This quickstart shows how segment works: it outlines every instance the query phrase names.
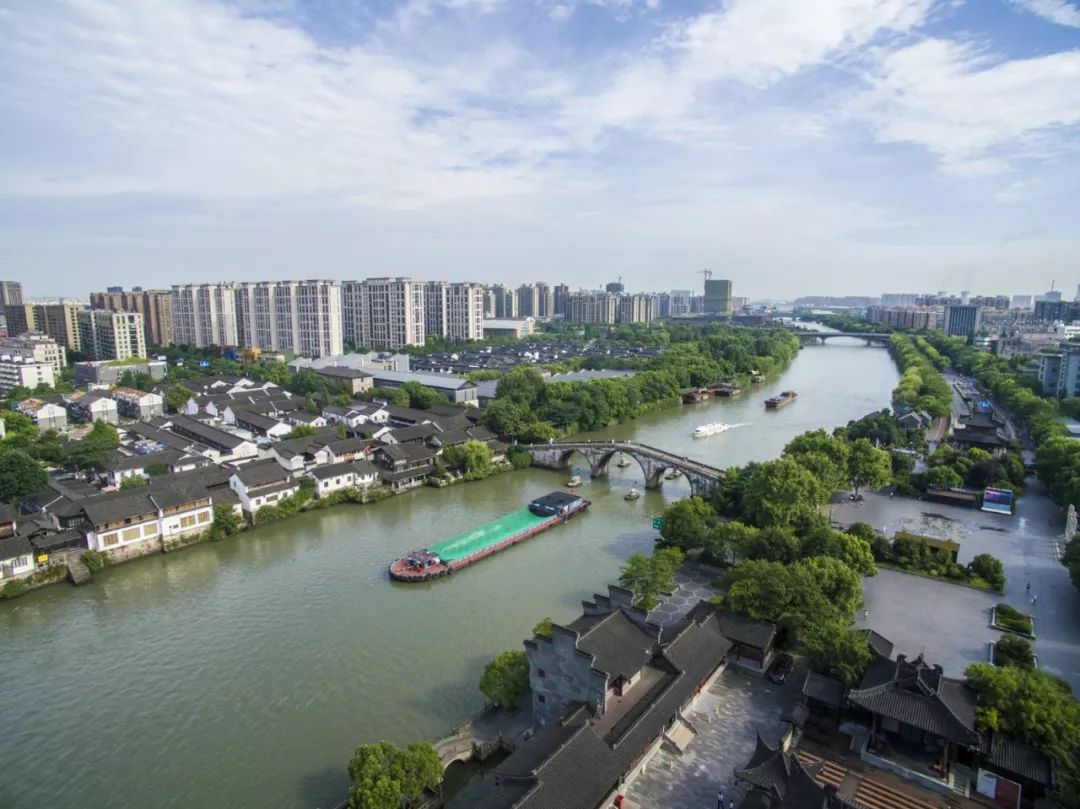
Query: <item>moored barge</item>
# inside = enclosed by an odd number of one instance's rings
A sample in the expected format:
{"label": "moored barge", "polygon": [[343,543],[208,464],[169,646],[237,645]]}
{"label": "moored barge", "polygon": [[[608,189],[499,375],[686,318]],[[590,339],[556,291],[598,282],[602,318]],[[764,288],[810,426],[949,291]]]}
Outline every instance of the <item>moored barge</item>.
{"label": "moored barge", "polygon": [[421,582],[443,577],[534,536],[568,520],[592,504],[588,499],[569,493],[556,491],[531,501],[527,508],[516,511],[449,538],[441,542],[408,554],[390,564],[389,575],[391,579],[404,582]]}
{"label": "moored barge", "polygon": [[780,409],[791,403],[797,398],[797,392],[788,390],[782,392],[778,395],[765,400],[765,409]]}

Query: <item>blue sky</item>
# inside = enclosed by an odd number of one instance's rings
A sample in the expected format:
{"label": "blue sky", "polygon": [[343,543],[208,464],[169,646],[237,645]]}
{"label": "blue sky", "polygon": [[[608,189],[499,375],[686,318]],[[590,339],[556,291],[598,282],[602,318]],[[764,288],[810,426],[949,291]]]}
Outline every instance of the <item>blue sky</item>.
{"label": "blue sky", "polygon": [[393,275],[513,283],[536,279],[594,287],[620,275],[633,290],[697,287],[704,267],[733,280],[737,293],[756,297],[953,289],[1028,293],[1080,284],[1080,6],[1075,0],[228,0],[45,0],[0,2],[0,275],[24,282],[28,295],[79,295],[112,284],[155,286],[202,280]]}

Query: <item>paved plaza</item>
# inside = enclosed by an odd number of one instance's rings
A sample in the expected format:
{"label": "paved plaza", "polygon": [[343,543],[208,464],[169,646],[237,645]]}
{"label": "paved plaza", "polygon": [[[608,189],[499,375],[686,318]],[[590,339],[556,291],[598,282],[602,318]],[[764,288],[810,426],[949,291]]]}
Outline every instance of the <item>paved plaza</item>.
{"label": "paved plaza", "polygon": [[[1042,483],[1029,478],[1025,495],[1019,499],[1017,513],[1011,517],[924,501],[868,493],[863,504],[843,503],[832,507],[832,518],[840,523],[866,522],[891,536],[900,529],[954,539],[960,543],[959,562],[964,565],[981,552],[1000,558],[1006,572],[1006,593],[1000,596],[944,582],[886,570],[863,582],[870,616],[859,615],[859,625],[873,628],[896,644],[896,653],[913,655],[925,650],[929,662],[942,664],[948,674],[958,677],[969,662],[986,660],[987,643],[1001,636],[989,627],[989,608],[1001,600],[1035,616],[1037,640],[1035,650],[1041,667],[1066,679],[1080,694],[1080,592],[1072,585],[1066,569],[1060,562],[1063,521],[1060,511],[1046,496]],[[1027,592],[1027,583],[1039,602],[1033,606]]]}
{"label": "paved plaza", "polygon": [[722,789],[726,800],[740,804],[742,788],[735,785],[734,770],[745,766],[754,750],[757,730],[770,745],[778,741],[781,728],[780,718],[786,705],[796,696],[802,677],[789,678],[783,687],[774,685],[767,679],[730,664],[688,715],[698,734],[682,755],[670,752],[665,745],[625,792],[631,806],[652,809],[710,809],[716,805],[717,791]]}
{"label": "paved plaza", "polygon": [[673,578],[676,587],[670,595],[664,597],[661,603],[649,615],[650,620],[666,628],[679,623],[700,601],[709,599],[719,592],[713,585],[715,574],[706,573],[691,565],[685,565]]}

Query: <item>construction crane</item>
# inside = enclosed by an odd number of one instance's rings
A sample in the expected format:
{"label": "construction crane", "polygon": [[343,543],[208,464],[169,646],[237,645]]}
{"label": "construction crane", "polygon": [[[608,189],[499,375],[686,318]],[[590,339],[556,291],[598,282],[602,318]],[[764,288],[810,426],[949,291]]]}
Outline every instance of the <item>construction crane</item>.
{"label": "construction crane", "polygon": [[703,269],[705,270],[699,271],[699,272],[704,275],[705,280],[709,280],[710,279],[712,275],[712,271],[707,269]]}

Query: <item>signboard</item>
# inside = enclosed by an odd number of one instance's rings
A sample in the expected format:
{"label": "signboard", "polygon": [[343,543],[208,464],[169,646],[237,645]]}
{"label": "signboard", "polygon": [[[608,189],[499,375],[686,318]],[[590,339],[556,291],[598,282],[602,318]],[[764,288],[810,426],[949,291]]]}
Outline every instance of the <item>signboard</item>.
{"label": "signboard", "polygon": [[658,530],[662,529],[663,523],[663,517],[652,517],[652,528]]}
{"label": "signboard", "polygon": [[1011,515],[1012,511],[1013,492],[1008,490],[1001,490],[987,487],[984,491],[981,511]]}

